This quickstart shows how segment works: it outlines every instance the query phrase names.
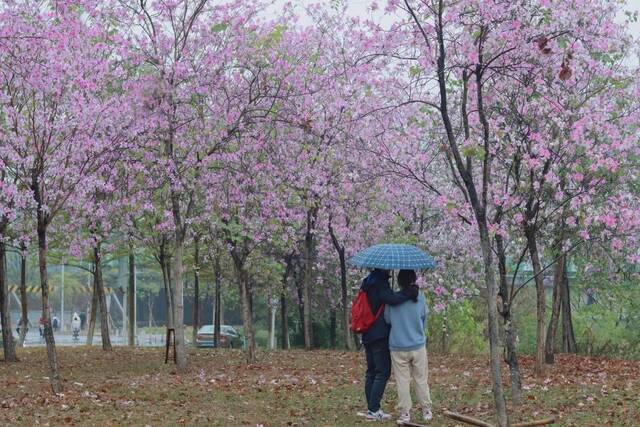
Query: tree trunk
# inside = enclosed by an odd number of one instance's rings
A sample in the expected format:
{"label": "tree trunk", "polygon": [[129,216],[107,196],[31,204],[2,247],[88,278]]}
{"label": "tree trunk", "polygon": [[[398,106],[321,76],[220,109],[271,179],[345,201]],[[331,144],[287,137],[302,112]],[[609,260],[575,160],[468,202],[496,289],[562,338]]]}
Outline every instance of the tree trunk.
{"label": "tree trunk", "polygon": [[93,343],[97,314],[97,308],[99,304],[96,277],[95,270],[96,272],[96,261],[94,256],[93,264],[94,262],[94,270],[92,285],[92,298],[90,312],[88,327],[87,332],[86,345],[91,346]]}
{"label": "tree trunk", "polygon": [[[28,308],[26,282],[26,263],[27,259],[26,254],[26,247],[23,242],[21,245],[21,259],[20,282],[20,289],[21,311],[19,342],[19,346],[22,346],[24,343],[28,328],[29,321],[28,318]],[[62,330],[62,324],[61,327]]]}
{"label": "tree trunk", "polygon": [[281,330],[281,347],[284,351],[290,349],[289,327],[288,318],[287,289],[288,280],[292,273],[293,267],[293,254],[285,256],[285,270],[282,277],[282,286],[280,294],[280,308],[281,324],[280,322]]}
{"label": "tree trunk", "polygon": [[566,263],[563,272],[563,279],[561,283],[560,293],[562,305],[563,333],[563,351],[566,353],[577,353],[577,346],[572,321],[571,304],[570,297],[569,282],[567,273]]}
{"label": "tree trunk", "polygon": [[168,282],[167,280],[168,292],[167,294],[169,299],[167,305],[170,310],[170,327],[174,328],[175,323],[174,314],[174,303],[175,299],[174,290],[173,284],[174,278],[172,274],[172,263],[171,258],[168,258],[166,266],[167,274]]}
{"label": "tree trunk", "polygon": [[2,325],[2,335],[4,355],[4,362],[17,362],[18,360],[16,353],[8,304],[8,288],[6,278],[6,247],[4,242],[0,240],[0,321]]}
{"label": "tree trunk", "polygon": [[275,321],[274,323],[275,315],[275,308],[271,306],[271,299],[268,295],[267,311],[268,309],[267,330],[267,349],[271,350],[275,349],[275,345],[272,344],[275,342]]}
{"label": "tree trunk", "polygon": [[304,271],[302,295],[304,303],[303,308],[303,328],[305,349],[310,351],[313,347],[313,334],[311,316],[311,294],[310,290],[312,285],[313,277],[313,255],[314,235],[313,235],[315,220],[315,212],[311,210],[307,212],[307,230],[305,235],[304,248]]}
{"label": "tree trunk", "polygon": [[[545,362],[549,364],[554,364],[556,348],[556,337],[562,302],[560,294],[561,283],[563,279],[566,266],[566,254],[563,253],[563,242],[565,238],[566,220],[568,207],[564,206],[562,213],[558,233],[554,246],[556,250],[556,258],[554,269],[552,308],[551,318],[548,326],[545,344]],[[560,186],[561,190],[564,190],[566,182],[561,178]]]}
{"label": "tree trunk", "polygon": [[560,289],[564,274],[565,259],[567,255],[564,255],[557,259],[554,268],[553,297],[551,318],[548,326],[545,345],[545,362],[549,364],[554,364],[555,345],[557,330],[560,314],[561,306]]}
{"label": "tree trunk", "polygon": [[497,304],[498,291],[492,261],[492,256],[490,239],[483,212],[481,212],[478,222],[483,260],[484,279],[487,290],[488,324],[490,347],[490,372],[492,380],[492,388],[498,420],[500,426],[508,426],[508,422],[506,403],[502,384],[499,330]]}
{"label": "tree trunk", "polygon": [[330,347],[333,349],[337,348],[336,347],[337,335],[337,310],[335,307],[331,307],[330,312]]}
{"label": "tree trunk", "polygon": [[448,319],[446,306],[442,313],[443,324],[442,325],[442,342],[441,349],[443,354],[447,354],[449,350],[448,341]]}
{"label": "tree trunk", "polygon": [[290,348],[289,330],[288,317],[288,311],[286,294],[284,288],[280,298],[281,324],[281,348],[284,350],[289,350]]}
{"label": "tree trunk", "polygon": [[216,255],[215,262],[215,284],[214,307],[215,307],[214,314],[214,346],[217,348],[220,341],[221,331],[221,319],[222,321],[221,311],[222,307],[221,302],[221,276],[220,259],[219,255]]}
{"label": "tree trunk", "polygon": [[194,300],[193,323],[193,328],[192,341],[195,346],[197,332],[200,325],[200,307],[199,300],[200,302],[199,287],[199,240],[197,235],[194,241],[195,248],[194,259]]}
{"label": "tree trunk", "polygon": [[[137,317],[136,308],[135,269],[135,255],[132,247],[130,247],[128,258],[128,266],[129,268],[128,275],[128,343],[129,347],[135,347],[135,334]],[[104,291],[102,291],[102,295],[100,303],[101,309],[103,304],[102,300],[104,296]]]}
{"label": "tree trunk", "polygon": [[50,381],[53,393],[57,394],[63,392],[62,382],[59,374],[57,354],[50,316],[48,275],[46,255],[47,257],[47,242],[46,238],[47,226],[43,219],[43,208],[36,195],[36,200],[38,203],[38,222],[37,229],[39,253],[39,267],[42,303],[42,315],[44,326],[44,336],[46,344],[47,355],[50,371]]}
{"label": "tree trunk", "polygon": [[[181,207],[181,200],[184,195],[182,190],[175,188],[170,181],[173,179],[169,175],[167,179],[170,190],[170,196],[171,210],[174,224],[173,237],[174,250],[172,257],[169,288],[173,311],[173,327],[175,331],[175,351],[177,368],[179,372],[184,373],[187,369],[187,355],[185,346],[184,327],[184,294],[183,271],[184,242],[188,229],[188,223],[184,220],[189,218],[189,207],[184,213]],[[174,145],[176,136],[177,122],[176,114],[177,106],[173,91],[168,91],[166,101],[170,107],[168,120],[169,126],[167,137],[164,142],[164,157],[172,163],[177,161],[174,151]]]}
{"label": "tree trunk", "polygon": [[[480,195],[473,178],[471,158],[467,157],[466,164],[460,152],[456,134],[449,113],[446,50],[443,18],[445,6],[443,0],[438,0],[435,20],[435,33],[437,40],[437,68],[439,103],[439,111],[447,138],[448,152],[454,158],[457,171],[464,185],[462,191],[471,204],[474,213],[479,234],[483,259],[484,281],[487,291],[488,324],[490,344],[490,359],[492,387],[498,425],[502,427],[508,426],[509,422],[503,388],[500,367],[500,351],[498,314],[497,305],[498,289],[492,262],[492,247],[487,224],[487,209],[488,195],[492,177],[491,170],[490,130],[483,104],[483,43],[478,43],[478,62],[475,69],[477,110],[483,131],[484,152],[482,170],[482,186]],[[463,75],[465,88],[461,105],[465,124],[465,137],[469,137],[466,109],[467,97],[466,70]],[[407,2],[405,2],[417,26],[421,26],[419,19]]]}
{"label": "tree trunk", "polygon": [[298,306],[299,323],[300,327],[299,334],[298,336],[301,336],[304,342],[304,314],[305,310],[304,307],[305,303],[303,295],[303,284],[299,280],[299,276],[296,279],[296,289],[299,303]]}
{"label": "tree trunk", "polygon": [[187,358],[184,335],[184,311],[183,288],[183,250],[184,244],[181,233],[176,233],[175,248],[172,260],[173,264],[172,273],[173,300],[173,308],[174,306],[173,316],[175,333],[176,353],[177,367],[180,372],[186,372],[187,368]]}
{"label": "tree trunk", "polygon": [[148,309],[148,327],[152,327],[154,326],[153,313],[153,299],[151,293],[149,293],[148,297],[148,301],[147,305]]}
{"label": "tree trunk", "polygon": [[170,273],[169,262],[166,257],[161,256],[160,261],[163,277],[163,283],[165,292],[166,314],[166,328],[173,328],[173,306],[171,294],[171,277]]}
{"label": "tree trunk", "polygon": [[243,275],[244,279],[244,288],[243,286],[244,299],[247,305],[243,307],[243,321],[247,326],[247,332],[245,336],[247,351],[247,359],[250,364],[256,361],[256,347],[253,323],[253,302],[252,285],[249,280],[248,274],[245,271]]}
{"label": "tree trunk", "polygon": [[253,333],[252,305],[251,296],[251,289],[247,274],[244,268],[244,261],[238,254],[232,254],[236,271],[236,275],[241,296],[242,302],[243,327],[246,346],[246,353],[247,363],[251,364],[255,362],[255,345]]}
{"label": "tree trunk", "polygon": [[534,228],[526,226],[525,231],[529,253],[532,264],[537,296],[536,304],[537,306],[537,323],[536,346],[536,356],[534,368],[534,374],[539,378],[543,376],[545,372],[545,335],[546,331],[545,324],[545,320],[546,303],[545,296],[544,281]]}
{"label": "tree trunk", "polygon": [[269,302],[268,306],[269,310],[269,350],[275,350],[277,345],[276,344],[276,323],[277,303],[278,299],[273,297],[269,296]]}
{"label": "tree trunk", "polygon": [[334,231],[331,221],[329,221],[329,233],[331,237],[333,245],[338,254],[340,269],[341,299],[343,331],[343,336],[346,348],[352,352],[355,348],[355,343],[352,336],[350,325],[350,309],[347,278],[347,270],[345,252],[344,246],[340,244]]}
{"label": "tree trunk", "polygon": [[[491,159],[488,121],[485,115],[483,104],[482,63],[477,63],[476,68],[476,99],[479,119],[482,124],[485,154],[483,160],[482,198],[478,200],[473,181],[470,176],[465,176],[465,180],[479,229],[488,302],[488,314],[490,345],[490,354],[492,385],[494,399],[496,407],[496,413],[499,426],[504,427],[509,425],[506,403],[503,388],[500,361],[500,351],[499,328],[497,304],[498,291],[492,259],[492,249],[487,224],[487,218],[488,190],[491,184]],[[438,60],[439,84],[444,84],[442,61],[444,61],[444,48],[442,24],[442,18],[443,2],[440,0],[439,17],[438,26],[440,30],[439,35],[440,54]],[[483,54],[479,52],[478,60],[482,62]],[[447,131],[451,136],[450,122]],[[448,116],[444,110],[443,115]],[[467,169],[467,174],[472,173]]]}
{"label": "tree trunk", "polygon": [[510,312],[508,314],[504,319],[504,324],[506,348],[506,361],[509,367],[510,372],[512,401],[513,405],[520,405],[522,402],[522,378],[516,351],[516,334]]}
{"label": "tree trunk", "polygon": [[499,270],[499,279],[500,289],[499,293],[502,299],[502,308],[499,313],[503,318],[505,338],[506,352],[505,360],[509,367],[511,383],[511,394],[513,406],[522,404],[522,378],[516,350],[515,330],[512,319],[512,303],[511,294],[507,279],[506,260],[504,244],[503,238],[499,235],[496,235],[496,250],[498,258]]}
{"label": "tree trunk", "polygon": [[347,279],[347,270],[344,247],[340,254],[341,291],[342,316],[343,318],[343,334],[346,348],[351,351],[355,350],[355,343],[353,339],[350,324],[351,307],[349,299],[349,289]]}
{"label": "tree trunk", "polygon": [[102,273],[101,260],[101,244],[99,241],[94,247],[95,272],[94,277],[95,287],[94,291],[97,295],[97,299],[100,310],[101,332],[102,350],[108,352],[112,350],[109,331],[109,313],[107,307]]}

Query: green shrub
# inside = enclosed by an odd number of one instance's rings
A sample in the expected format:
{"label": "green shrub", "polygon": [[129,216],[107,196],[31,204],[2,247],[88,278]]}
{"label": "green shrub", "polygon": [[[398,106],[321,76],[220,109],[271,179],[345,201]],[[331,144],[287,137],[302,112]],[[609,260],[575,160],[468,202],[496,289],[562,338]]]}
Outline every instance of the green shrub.
{"label": "green shrub", "polygon": [[257,347],[266,348],[268,347],[269,335],[269,334],[268,330],[261,329],[255,331],[255,342]]}
{"label": "green shrub", "polygon": [[609,309],[599,304],[581,306],[573,312],[574,330],[579,351],[591,355],[613,358],[640,358],[640,331],[638,327],[630,327],[628,319],[617,312]]}
{"label": "green shrub", "polygon": [[535,307],[517,316],[516,315],[513,323],[516,334],[516,351],[520,354],[535,354],[536,349],[537,331],[537,315],[536,315]]}
{"label": "green shrub", "polygon": [[443,312],[437,313],[433,310],[429,313],[427,329],[429,345],[429,350],[437,352],[446,351],[456,353],[476,354],[485,352],[488,346],[483,334],[484,327],[483,323],[476,318],[476,310],[471,299],[461,302],[449,305]]}

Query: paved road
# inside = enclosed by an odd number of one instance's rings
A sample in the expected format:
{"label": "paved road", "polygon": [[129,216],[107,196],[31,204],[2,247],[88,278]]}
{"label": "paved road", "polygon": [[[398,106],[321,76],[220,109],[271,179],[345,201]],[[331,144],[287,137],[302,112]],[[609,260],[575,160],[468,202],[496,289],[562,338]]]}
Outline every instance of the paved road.
{"label": "paved road", "polygon": [[[85,345],[86,341],[86,333],[84,330],[76,341],[71,334],[65,333],[54,333],[56,345],[61,346],[78,346]],[[159,335],[139,334],[137,338],[137,346],[151,347],[164,346],[164,335]],[[40,337],[38,330],[33,331],[31,329],[27,334],[24,345],[27,347],[34,347],[45,346],[44,338]],[[122,336],[111,336],[111,341],[112,345],[119,346],[126,345]],[[93,344],[95,346],[99,346],[102,344],[101,339],[101,334],[94,335]]]}

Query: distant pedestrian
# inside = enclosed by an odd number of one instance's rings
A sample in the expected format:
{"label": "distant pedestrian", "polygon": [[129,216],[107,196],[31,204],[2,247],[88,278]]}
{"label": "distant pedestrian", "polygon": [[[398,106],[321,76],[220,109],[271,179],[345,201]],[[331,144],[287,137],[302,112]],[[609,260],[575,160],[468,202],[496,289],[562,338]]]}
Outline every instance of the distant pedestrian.
{"label": "distant pedestrian", "polygon": [[80,315],[77,314],[79,313],[74,312],[72,316],[71,327],[72,325],[72,330],[80,330],[82,324]]}
{"label": "distant pedestrian", "polygon": [[79,316],[80,320],[80,328],[81,330],[85,329],[86,321],[86,315],[83,311]]}
{"label": "distant pedestrian", "polygon": [[79,315],[75,312],[74,311],[72,318],[71,324],[74,341],[77,341],[78,339],[81,327],[81,319]]}
{"label": "distant pedestrian", "polygon": [[52,327],[55,333],[56,332],[57,332],[59,328],[60,325],[58,324],[60,323],[58,317],[56,316],[55,315],[52,319]]}
{"label": "distant pedestrian", "polygon": [[25,322],[24,318],[21,318],[17,325],[16,330],[19,336],[20,336],[23,326],[24,324],[25,331],[25,335],[26,335],[29,329],[29,326],[31,326],[31,324],[28,319]]}
{"label": "distant pedestrian", "polygon": [[45,337],[44,336],[44,317],[40,317],[39,322],[39,333],[41,338]]}

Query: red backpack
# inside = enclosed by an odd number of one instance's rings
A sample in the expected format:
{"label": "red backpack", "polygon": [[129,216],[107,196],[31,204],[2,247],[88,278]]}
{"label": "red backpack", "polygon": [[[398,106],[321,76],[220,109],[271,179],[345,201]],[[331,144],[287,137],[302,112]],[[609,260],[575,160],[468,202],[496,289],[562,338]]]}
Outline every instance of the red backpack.
{"label": "red backpack", "polygon": [[368,300],[366,292],[361,289],[353,302],[351,310],[351,330],[356,333],[363,333],[370,329],[381,314],[384,309],[384,304],[381,305],[378,311],[374,314]]}

